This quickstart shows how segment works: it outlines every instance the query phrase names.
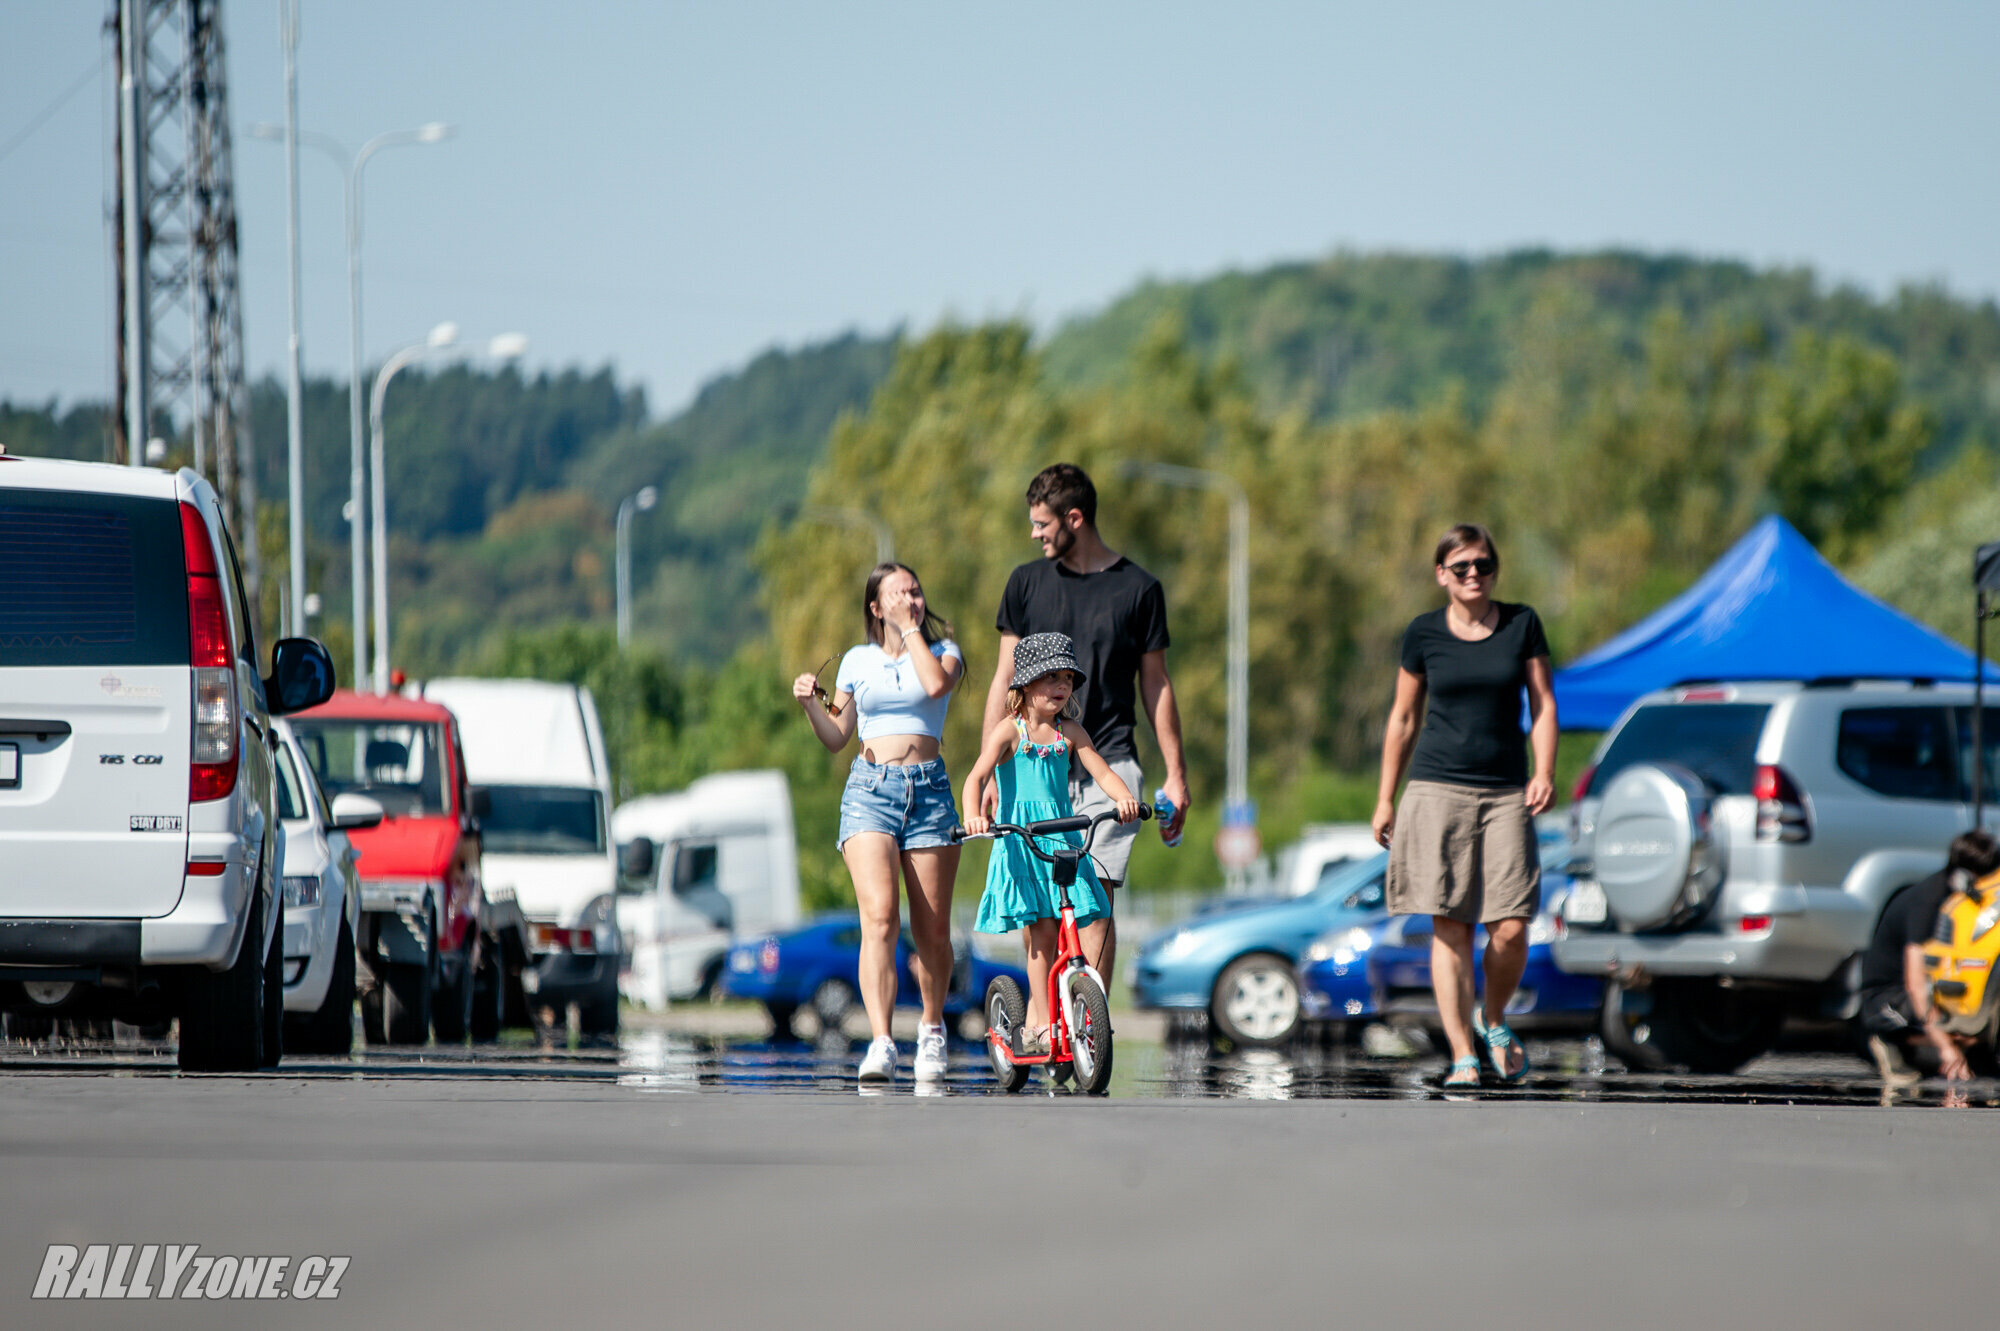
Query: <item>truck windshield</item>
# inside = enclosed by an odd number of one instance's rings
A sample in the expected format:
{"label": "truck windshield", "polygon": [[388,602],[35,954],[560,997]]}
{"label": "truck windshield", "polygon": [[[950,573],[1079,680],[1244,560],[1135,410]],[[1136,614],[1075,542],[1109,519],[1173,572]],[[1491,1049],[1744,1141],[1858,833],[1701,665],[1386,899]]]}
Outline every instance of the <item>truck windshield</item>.
{"label": "truck windshield", "polygon": [[602,853],[606,846],[602,800],[598,791],[587,788],[540,786],[497,785],[488,787],[490,810],[481,820],[482,848],[485,853],[526,854],[581,854]]}
{"label": "truck windshield", "polygon": [[377,800],[391,817],[445,816],[451,812],[445,793],[441,727],[437,723],[360,721],[334,718],[293,718],[292,726],[315,772],[329,796],[357,790]]}

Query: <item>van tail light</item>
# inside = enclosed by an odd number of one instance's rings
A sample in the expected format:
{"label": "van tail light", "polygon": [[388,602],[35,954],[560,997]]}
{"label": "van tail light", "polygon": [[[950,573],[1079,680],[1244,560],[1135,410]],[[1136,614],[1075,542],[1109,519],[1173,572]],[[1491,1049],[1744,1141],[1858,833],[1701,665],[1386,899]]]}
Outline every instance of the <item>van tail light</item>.
{"label": "van tail light", "polygon": [[1809,841],[1812,836],[1809,815],[1795,782],[1782,768],[1772,765],[1759,765],[1755,771],[1752,792],[1757,802],[1755,837],[1757,841],[1796,843]]}
{"label": "van tail light", "polygon": [[1572,803],[1581,802],[1588,793],[1597,770],[1597,764],[1591,764],[1582,771],[1575,782],[1571,795]]}
{"label": "van tail light", "polygon": [[183,502],[180,507],[190,632],[190,663],[193,669],[194,721],[190,759],[190,801],[199,802],[223,798],[234,790],[238,773],[237,704],[229,621],[218,569],[204,522],[193,505]]}

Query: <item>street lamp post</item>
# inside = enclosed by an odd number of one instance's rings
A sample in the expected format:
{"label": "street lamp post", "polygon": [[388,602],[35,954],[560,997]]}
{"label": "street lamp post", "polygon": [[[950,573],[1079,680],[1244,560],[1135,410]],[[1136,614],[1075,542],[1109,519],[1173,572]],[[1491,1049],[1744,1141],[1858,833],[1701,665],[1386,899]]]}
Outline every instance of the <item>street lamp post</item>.
{"label": "street lamp post", "polygon": [[[389,691],[389,624],[386,525],[386,484],[383,424],[383,402],[390,382],[398,371],[434,353],[456,346],[458,327],[450,321],[437,325],[423,342],[408,345],[393,353],[376,374],[370,399],[369,416],[371,436],[370,465],[372,480],[373,594],[374,627],[373,688],[380,695]],[[528,339],[522,334],[504,334],[492,338],[485,349],[488,356],[501,360],[515,359],[525,353]]]}
{"label": "street lamp post", "polygon": [[288,493],[289,632],[295,637],[305,634],[304,605],[306,576],[304,555],[302,357],[302,329],[297,116],[297,51],[299,32],[298,0],[280,0],[281,40],[284,50],[286,115],[284,137],[286,166],[289,328],[287,367]]}
{"label": "street lamp post", "polygon": [[[350,491],[349,512],[355,683],[366,677],[368,656],[366,588],[367,584],[365,509],[366,505],[362,392],[362,305],[361,301],[362,171],[369,159],[380,150],[396,146],[434,144],[454,135],[453,126],[433,121],[416,129],[389,131],[367,141],[358,152],[350,154],[341,142],[328,135],[310,131],[299,134],[299,141],[326,153],[342,171],[350,312]],[[251,126],[252,137],[269,140],[284,139],[283,128],[262,123]]]}
{"label": "street lamp post", "polygon": [[[1190,488],[1204,488],[1222,492],[1229,501],[1228,637],[1227,652],[1227,742],[1224,823],[1228,825],[1232,817],[1249,823],[1247,788],[1248,638],[1248,592],[1249,570],[1247,546],[1249,515],[1247,495],[1240,483],[1226,473],[1157,462],[1135,460],[1125,463],[1125,473]],[[1229,887],[1237,891],[1243,886],[1244,870],[1231,868]]]}
{"label": "street lamp post", "polygon": [[895,557],[894,536],[888,525],[872,513],[859,508],[806,505],[800,511],[801,516],[809,520],[851,527],[869,532],[875,539],[877,564],[893,563]]}
{"label": "street lamp post", "polygon": [[657,504],[658,492],[655,486],[647,485],[623,500],[618,508],[616,520],[616,560],[615,575],[617,642],[621,650],[628,645],[631,633],[630,522],[635,511],[649,511]]}

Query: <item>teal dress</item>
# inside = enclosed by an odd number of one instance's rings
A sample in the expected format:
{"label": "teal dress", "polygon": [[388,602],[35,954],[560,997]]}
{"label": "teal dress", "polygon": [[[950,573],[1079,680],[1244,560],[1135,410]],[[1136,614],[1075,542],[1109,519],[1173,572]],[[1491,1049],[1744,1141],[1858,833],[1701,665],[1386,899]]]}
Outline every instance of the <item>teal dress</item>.
{"label": "teal dress", "polygon": [[[1008,835],[995,840],[974,930],[990,934],[1010,933],[1034,920],[1059,918],[1060,906],[1051,866],[1034,855],[1018,836]],[[995,769],[999,787],[997,821],[1018,824],[1072,815],[1069,793],[1070,746],[1065,738],[1046,745],[1028,743],[1024,724],[1017,718],[1015,723],[1020,739],[1010,760]],[[1087,856],[1079,866],[1077,880],[1068,891],[1079,924],[1101,918],[1107,913],[1108,903]],[[1037,839],[1046,850],[1059,844],[1082,845],[1082,832]]]}

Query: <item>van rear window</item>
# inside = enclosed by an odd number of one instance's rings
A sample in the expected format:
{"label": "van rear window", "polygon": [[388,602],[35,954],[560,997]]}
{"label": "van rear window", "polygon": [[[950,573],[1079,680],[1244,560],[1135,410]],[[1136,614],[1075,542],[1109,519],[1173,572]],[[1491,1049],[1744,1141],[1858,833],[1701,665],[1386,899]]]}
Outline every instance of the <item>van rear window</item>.
{"label": "van rear window", "polygon": [[1601,794],[1618,773],[1633,764],[1671,762],[1693,771],[1719,794],[1748,794],[1753,785],[1756,746],[1769,710],[1769,704],[1702,704],[1680,703],[1645,707],[1635,712],[1617,734],[1594,773],[1588,794]]}
{"label": "van rear window", "polygon": [[0,488],[0,653],[0,667],[106,667],[187,664],[189,657],[185,576],[177,505],[158,499]]}

